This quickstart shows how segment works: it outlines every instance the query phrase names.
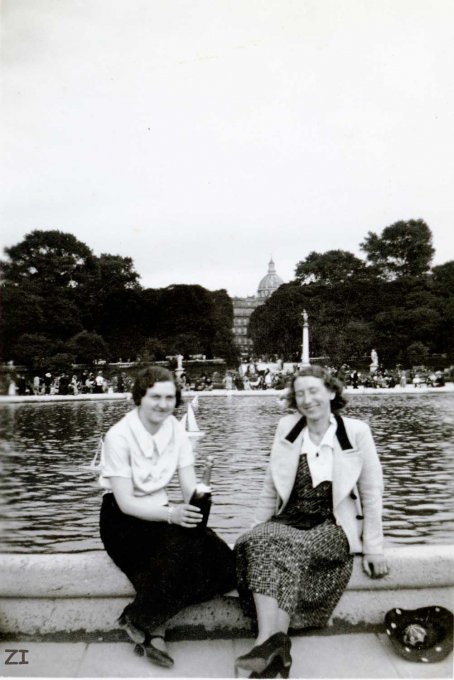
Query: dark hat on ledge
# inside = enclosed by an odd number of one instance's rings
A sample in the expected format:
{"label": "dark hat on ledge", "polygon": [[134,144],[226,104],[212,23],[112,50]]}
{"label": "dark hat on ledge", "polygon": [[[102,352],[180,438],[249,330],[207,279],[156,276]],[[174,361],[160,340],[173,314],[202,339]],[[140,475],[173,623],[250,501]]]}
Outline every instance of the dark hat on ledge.
{"label": "dark hat on ledge", "polygon": [[431,606],[412,610],[407,610],[395,608],[387,612],[385,616],[386,631],[396,652],[401,656],[410,661],[428,663],[440,661],[446,657],[453,649],[453,614],[447,609],[440,606]]}

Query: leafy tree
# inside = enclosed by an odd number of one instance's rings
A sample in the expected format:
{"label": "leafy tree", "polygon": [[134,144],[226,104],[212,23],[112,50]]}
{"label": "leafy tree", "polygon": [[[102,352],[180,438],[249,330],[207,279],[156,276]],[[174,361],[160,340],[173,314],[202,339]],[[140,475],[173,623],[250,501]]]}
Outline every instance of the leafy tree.
{"label": "leafy tree", "polygon": [[175,356],[180,353],[187,358],[192,354],[203,354],[205,349],[203,341],[199,334],[190,331],[186,332],[177,333],[166,340],[166,355],[173,355]]}
{"label": "leafy tree", "polygon": [[[173,285],[160,290],[159,302],[157,313],[158,335],[164,342],[167,348],[171,346],[175,347],[175,341],[178,336],[193,337],[197,349],[186,340],[185,345],[189,353],[204,353],[209,358],[213,358],[213,344],[216,330],[213,318],[213,303],[210,296],[210,292],[201,286],[197,285]],[[185,353],[181,347],[177,352]]]}
{"label": "leafy tree", "polygon": [[94,332],[83,331],[72,337],[68,344],[68,348],[72,354],[76,356],[78,362],[85,363],[95,363],[95,361],[102,359],[107,360],[108,356],[108,349],[107,345],[102,337]]}
{"label": "leafy tree", "polygon": [[11,354],[11,358],[16,362],[24,365],[30,368],[41,369],[45,367],[49,358],[61,349],[61,343],[56,343],[47,335],[36,333],[24,333],[18,337]]}
{"label": "leafy tree", "polygon": [[103,253],[97,260],[98,270],[98,282],[99,284],[98,293],[102,295],[108,294],[114,291],[120,291],[133,289],[140,290],[141,288],[139,281],[140,276],[134,269],[134,264],[132,258]]}
{"label": "leafy tree", "polygon": [[160,309],[161,289],[145,289],[140,292],[140,325],[142,334],[147,338],[152,338],[157,337],[159,330],[159,323],[161,311]]}
{"label": "leafy tree", "polygon": [[112,358],[128,356],[134,360],[145,339],[141,326],[141,292],[135,289],[116,290],[104,299],[104,303],[96,319],[95,329],[107,342]]}
{"label": "leafy tree", "polygon": [[83,329],[81,305],[77,297],[77,291],[82,288],[95,268],[95,259],[90,249],[72,235],[56,230],[41,231],[35,230],[29,234],[18,244],[4,250],[8,258],[2,263],[3,277],[2,289],[4,302],[4,314],[2,320],[3,352],[5,360],[15,354],[14,343],[22,332],[44,334],[54,341],[63,340]]}
{"label": "leafy tree", "polygon": [[307,291],[298,284],[294,282],[287,284],[283,284],[266,300],[265,304],[255,309],[251,316],[248,329],[249,336],[253,340],[255,353],[268,355],[275,354],[287,358],[297,359],[301,352],[302,332],[302,322],[301,313],[305,307],[309,312],[309,299],[307,295]]}
{"label": "leafy tree", "polygon": [[11,360],[18,360],[17,342],[21,335],[38,333],[42,335],[46,333],[46,327],[43,301],[40,296],[5,282],[1,290],[2,301],[1,320],[1,337],[2,357],[4,361]]}
{"label": "leafy tree", "polygon": [[239,349],[235,346],[232,328],[233,326],[233,306],[232,301],[226,290],[222,289],[210,293],[213,310],[213,321],[215,328],[215,332],[213,342],[213,353],[215,357],[220,357],[224,358],[229,366],[237,366],[239,359]]}
{"label": "leafy tree", "polygon": [[133,260],[129,257],[124,257],[117,255],[111,255],[103,253],[99,258],[95,258],[95,267],[88,272],[83,286],[76,295],[83,313],[83,321],[86,328],[104,333],[103,320],[110,312],[112,308],[112,301],[119,296],[120,300],[123,293],[140,291],[139,275],[134,269]]}
{"label": "leafy tree", "polygon": [[362,278],[365,274],[365,263],[347,250],[331,250],[324,253],[318,253],[314,251],[309,254],[304,261],[297,263],[295,271],[295,277],[301,284],[320,283],[327,285],[338,285],[352,279]]}
{"label": "leafy tree", "polygon": [[64,371],[68,372],[72,371],[72,366],[75,362],[75,355],[67,352],[59,352],[49,358],[46,362],[46,368],[53,373],[58,373]]}
{"label": "leafy tree", "polygon": [[432,272],[433,287],[437,294],[443,295],[450,298],[454,296],[454,260],[452,260],[440,265],[433,267]]}
{"label": "leafy tree", "polygon": [[55,290],[70,289],[76,288],[82,284],[89,268],[95,269],[95,259],[91,250],[83,243],[71,234],[65,233],[58,230],[35,230],[26,236],[22,242],[4,250],[8,258],[3,264],[3,272],[4,280],[32,291],[36,294],[52,294]]}
{"label": "leafy tree", "polygon": [[140,349],[138,354],[140,361],[144,362],[148,362],[161,361],[165,360],[166,354],[165,346],[163,344],[157,337],[151,337],[147,338],[145,342]]}
{"label": "leafy tree", "polygon": [[410,365],[413,366],[424,365],[426,362],[429,354],[428,347],[421,342],[415,341],[408,346],[406,350],[407,358]]}
{"label": "leafy tree", "polygon": [[431,291],[434,295],[437,301],[440,314],[440,324],[436,335],[437,345],[437,351],[441,353],[446,353],[451,360],[454,361],[454,261],[449,261],[441,265],[436,266],[432,269],[431,286]]}
{"label": "leafy tree", "polygon": [[385,228],[380,236],[373,232],[369,231],[367,236],[361,245],[361,249],[366,253],[368,261],[377,268],[377,272],[384,278],[388,280],[401,277],[417,277],[428,272],[434,252],[432,244],[432,236],[429,226],[421,219],[415,220],[399,221]]}
{"label": "leafy tree", "polygon": [[330,325],[325,325],[319,339],[319,344],[322,356],[329,356],[330,360],[334,365],[339,366],[345,363],[357,362],[363,359],[372,345],[373,335],[372,328],[372,324],[362,321],[352,320],[340,326]]}

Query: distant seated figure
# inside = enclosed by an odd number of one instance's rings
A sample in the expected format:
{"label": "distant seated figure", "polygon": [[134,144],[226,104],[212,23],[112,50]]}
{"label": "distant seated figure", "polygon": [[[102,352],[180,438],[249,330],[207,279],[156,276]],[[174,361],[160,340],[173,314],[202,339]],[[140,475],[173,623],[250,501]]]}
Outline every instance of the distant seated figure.
{"label": "distant seated figure", "polygon": [[117,383],[117,392],[122,393],[125,391],[124,379],[123,374],[121,374],[118,376]]}
{"label": "distant seated figure", "polygon": [[416,373],[412,381],[415,388],[419,388],[421,384],[421,378],[419,374],[417,373]]}
{"label": "distant seated figure", "polygon": [[443,373],[441,371],[437,371],[435,375],[435,386],[438,387],[442,387],[445,385],[445,381]]}
{"label": "distant seated figure", "polygon": [[226,390],[232,390],[233,388],[233,379],[230,373],[227,372],[223,380],[223,383]]}
{"label": "distant seated figure", "polygon": [[68,393],[69,377],[65,372],[63,372],[60,377],[59,384],[59,389],[58,391],[60,395],[67,395]]}
{"label": "distant seated figure", "polygon": [[50,372],[46,372],[44,376],[45,395],[46,394],[50,394],[51,387],[52,383],[52,376]]}
{"label": "distant seated figure", "polygon": [[39,395],[40,393],[40,388],[41,380],[39,375],[35,375],[33,379],[33,392],[35,395]]}
{"label": "distant seated figure", "polygon": [[26,394],[26,381],[24,376],[22,375],[18,375],[17,380],[17,391],[18,395],[22,396]]}
{"label": "distant seated figure", "polygon": [[104,382],[104,378],[101,371],[100,370],[94,380],[94,390],[92,390],[96,393],[101,393],[103,392]]}

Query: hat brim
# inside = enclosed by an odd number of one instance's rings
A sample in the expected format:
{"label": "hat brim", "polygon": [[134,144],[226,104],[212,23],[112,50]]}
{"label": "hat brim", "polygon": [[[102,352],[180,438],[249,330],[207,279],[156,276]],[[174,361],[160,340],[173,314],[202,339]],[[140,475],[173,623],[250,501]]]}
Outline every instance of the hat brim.
{"label": "hat brim", "polygon": [[[396,608],[387,612],[385,616],[386,632],[396,652],[405,659],[413,662],[432,663],[443,660],[453,650],[453,614],[445,608],[440,606],[433,606],[410,610]],[[405,630],[412,624],[418,624],[427,631],[428,642],[413,646],[407,643],[404,639]]]}

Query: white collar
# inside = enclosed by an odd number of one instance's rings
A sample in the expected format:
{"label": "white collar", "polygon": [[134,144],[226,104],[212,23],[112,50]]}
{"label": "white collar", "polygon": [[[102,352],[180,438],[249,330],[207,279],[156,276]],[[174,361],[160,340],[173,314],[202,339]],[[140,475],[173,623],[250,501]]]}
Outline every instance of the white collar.
{"label": "white collar", "polygon": [[135,435],[140,448],[146,457],[151,457],[156,450],[160,457],[168,445],[173,435],[173,430],[172,417],[170,416],[165,419],[157,432],[153,435],[146,429],[140,418],[138,407],[131,412],[131,428]]}
{"label": "white collar", "polygon": [[307,426],[304,428],[302,446],[301,450],[305,452],[314,452],[325,446],[327,446],[333,449],[334,447],[334,440],[337,428],[337,424],[333,414],[331,412],[328,428],[322,438],[321,442],[317,445],[311,440]]}

